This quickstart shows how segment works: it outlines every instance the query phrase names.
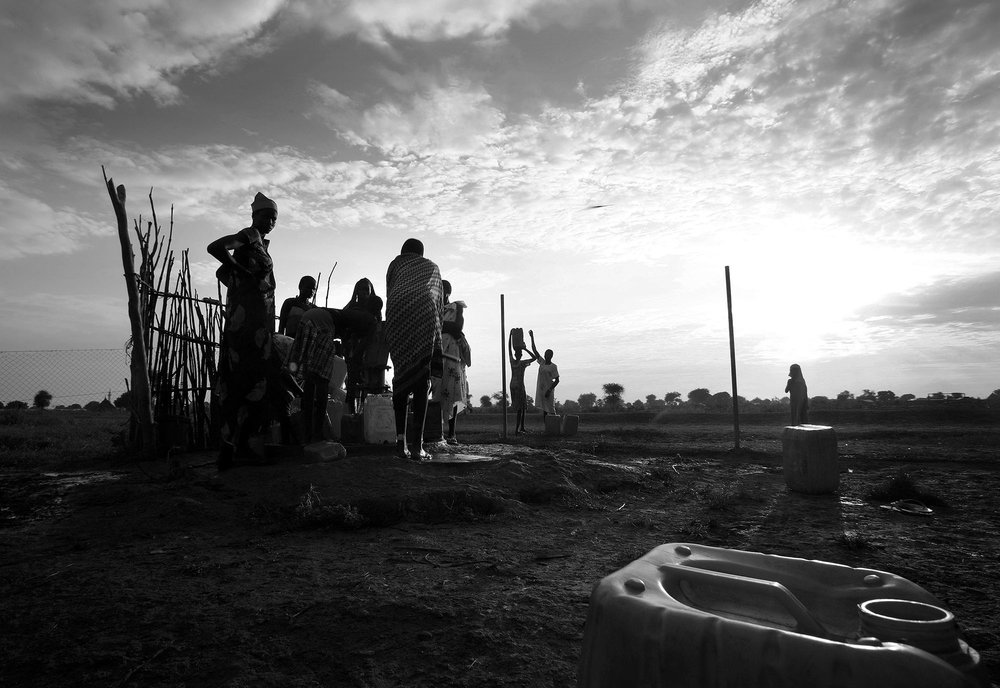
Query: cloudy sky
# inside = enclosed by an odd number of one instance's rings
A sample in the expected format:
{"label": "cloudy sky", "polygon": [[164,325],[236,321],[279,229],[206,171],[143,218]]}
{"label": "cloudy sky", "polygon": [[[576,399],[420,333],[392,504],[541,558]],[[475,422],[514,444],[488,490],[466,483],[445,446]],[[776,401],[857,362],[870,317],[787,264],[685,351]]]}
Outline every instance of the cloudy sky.
{"label": "cloudy sky", "polygon": [[730,265],[740,393],[748,398],[782,396],[789,363],[800,362],[813,395],[870,389],[922,395],[941,390],[984,396],[1000,386],[1000,47],[1000,4],[992,0],[264,0],[107,0],[88,2],[2,0],[0,40],[0,351],[122,347],[129,334],[119,247],[100,166],[129,189],[129,216],[148,215],[150,187],[161,219],[174,209],[176,247],[189,248],[200,294],[216,294],[208,242],[249,224],[249,203],[257,190],[277,199],[280,217],[271,241],[281,299],[293,295],[301,275],[333,272],[328,305],[343,306],[357,278],[369,276],[383,296],[385,268],[407,237],[418,236],[468,308],[467,331],[474,352],[469,384],[475,397],[500,390],[500,294],[505,296],[507,325],[535,329],[540,349],[552,348],[563,378],[558,397],[574,399],[611,381],[624,385],[626,400],[707,386],[713,392],[731,390],[725,272]]}

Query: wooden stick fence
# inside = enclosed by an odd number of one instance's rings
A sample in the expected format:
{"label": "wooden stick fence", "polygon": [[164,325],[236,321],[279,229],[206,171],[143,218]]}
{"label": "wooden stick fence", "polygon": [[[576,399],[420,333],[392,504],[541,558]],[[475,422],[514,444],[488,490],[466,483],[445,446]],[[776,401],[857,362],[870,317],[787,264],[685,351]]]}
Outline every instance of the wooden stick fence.
{"label": "wooden stick fence", "polygon": [[174,219],[171,205],[169,224],[165,231],[158,221],[151,188],[149,197],[152,219],[144,221],[141,215],[133,223],[141,260],[136,279],[139,288],[145,349],[148,353],[148,364],[153,410],[160,436],[158,444],[165,450],[173,446],[204,448],[215,445],[218,432],[211,415],[213,384],[216,374],[216,352],[222,328],[222,303],[221,290],[217,299],[200,297],[193,288],[188,251],[183,249],[178,260],[172,249]]}

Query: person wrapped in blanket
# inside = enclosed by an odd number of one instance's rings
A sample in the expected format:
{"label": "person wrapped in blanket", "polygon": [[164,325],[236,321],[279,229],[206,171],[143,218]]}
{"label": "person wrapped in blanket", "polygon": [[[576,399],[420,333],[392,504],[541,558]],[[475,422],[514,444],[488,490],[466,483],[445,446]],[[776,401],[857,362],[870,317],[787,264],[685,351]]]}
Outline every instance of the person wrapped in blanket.
{"label": "person wrapped in blanket", "polygon": [[315,307],[305,312],[299,320],[297,332],[288,357],[288,369],[294,374],[300,374],[303,380],[301,403],[301,413],[303,428],[303,439],[306,444],[322,440],[330,384],[339,350],[335,337],[337,330],[330,309]]}
{"label": "person wrapped in blanket", "polygon": [[[251,205],[252,225],[233,234],[221,237],[208,245],[207,251],[221,263],[216,275],[227,288],[224,325],[221,340],[216,389],[221,411],[221,442],[217,465],[220,470],[231,468],[237,454],[259,459],[263,452],[263,432],[269,426],[268,362],[272,355],[272,338],[275,328],[275,281],[267,236],[274,228],[277,218],[276,202],[258,192]],[[253,444],[259,451],[251,449],[251,438],[261,439]]]}
{"label": "person wrapped in blanket", "polygon": [[441,380],[435,381],[432,399],[440,404],[442,423],[447,423],[448,429],[444,440],[451,445],[457,445],[456,428],[457,415],[467,406],[468,396],[468,386],[466,368],[471,365],[471,350],[464,335],[464,311],[467,306],[463,301],[450,301],[452,287],[449,281],[443,279],[444,306],[442,326],[442,342],[443,364]]}
{"label": "person wrapped in blanket", "polygon": [[[386,281],[387,286],[385,336],[393,366],[392,399],[396,430],[396,450],[398,457],[420,461],[430,458],[423,448],[423,431],[432,376],[440,378],[442,373],[442,351],[441,328],[444,305],[442,280],[438,266],[423,256],[424,246],[419,240],[412,238],[405,241],[398,256],[391,262],[387,270]],[[413,427],[407,437],[407,418],[410,396],[413,400]]]}

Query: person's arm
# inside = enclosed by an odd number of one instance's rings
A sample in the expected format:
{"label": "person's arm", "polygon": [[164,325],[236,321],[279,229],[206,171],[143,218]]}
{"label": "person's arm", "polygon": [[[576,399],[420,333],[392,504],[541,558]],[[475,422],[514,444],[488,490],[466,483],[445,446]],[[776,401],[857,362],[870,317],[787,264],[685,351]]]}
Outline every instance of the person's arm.
{"label": "person's arm", "polygon": [[546,396],[549,397],[553,396],[555,387],[559,384],[559,377],[560,376],[556,375],[550,387],[546,392]]}
{"label": "person's arm", "polygon": [[532,348],[533,360],[540,360],[541,358],[537,350],[534,338],[533,330],[529,330],[529,336]]}
{"label": "person's arm", "polygon": [[509,360],[512,367],[515,359],[512,337],[512,331],[510,331],[508,337],[508,352]]}
{"label": "person's arm", "polygon": [[291,336],[286,331],[289,316],[293,301],[292,299],[286,299],[282,304],[279,315],[279,322],[277,332],[282,335]]}
{"label": "person's arm", "polygon": [[246,267],[237,262],[231,252],[241,247],[246,243],[243,237],[239,232],[235,234],[223,236],[209,244],[207,248],[208,253],[214,257],[221,263],[229,268],[232,272],[253,278],[252,272]]}

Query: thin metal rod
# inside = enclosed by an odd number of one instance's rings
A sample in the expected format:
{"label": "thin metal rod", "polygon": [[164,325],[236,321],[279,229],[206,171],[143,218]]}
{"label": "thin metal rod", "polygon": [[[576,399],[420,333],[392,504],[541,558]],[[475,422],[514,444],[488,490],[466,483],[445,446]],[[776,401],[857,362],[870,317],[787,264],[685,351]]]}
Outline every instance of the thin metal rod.
{"label": "thin metal rod", "polygon": [[502,383],[501,403],[502,407],[502,437],[505,441],[508,435],[507,418],[507,373],[506,358],[507,356],[505,334],[506,330],[505,325],[505,313],[504,294],[500,294],[500,337],[501,341]]}
{"label": "thin metal rod", "polygon": [[729,266],[725,266],[725,272],[728,316],[732,387],[732,398],[734,429],[734,449],[740,449],[740,432],[738,402],[736,361],[731,289],[730,270]]}

